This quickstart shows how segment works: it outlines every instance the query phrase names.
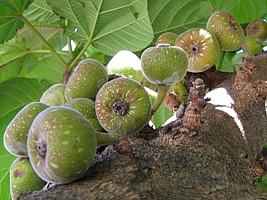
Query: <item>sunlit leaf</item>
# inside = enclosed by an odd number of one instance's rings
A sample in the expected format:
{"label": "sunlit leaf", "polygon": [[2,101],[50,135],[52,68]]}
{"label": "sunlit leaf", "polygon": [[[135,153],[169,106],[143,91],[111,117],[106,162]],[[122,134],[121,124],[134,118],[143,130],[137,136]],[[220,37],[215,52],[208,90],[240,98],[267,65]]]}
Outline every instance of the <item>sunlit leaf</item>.
{"label": "sunlit leaf", "polygon": [[230,12],[233,16],[235,16],[239,23],[247,23],[251,21],[256,18],[260,18],[267,13],[267,0],[226,0],[228,1],[222,0],[210,0],[210,4],[211,3],[214,10],[226,10]]}
{"label": "sunlit leaf", "polygon": [[161,34],[168,31],[177,33],[178,34],[190,28],[205,27],[208,16],[211,14],[211,10],[210,6],[206,1],[202,0],[183,0],[179,1],[173,0],[149,0],[148,7],[149,14],[153,28],[156,38]]}
{"label": "sunlit leaf", "polygon": [[32,22],[40,22],[44,23],[51,24],[58,22],[60,19],[52,10],[50,6],[47,4],[46,0],[33,0],[33,2],[28,8],[28,9],[23,12],[23,14],[27,20],[31,21]]}
{"label": "sunlit leaf", "polygon": [[69,35],[77,42],[92,42],[92,45],[105,54],[112,55],[120,50],[125,49],[132,51],[138,51],[150,44],[153,38],[153,33],[147,10],[147,0],[129,0],[125,1],[117,0],[59,0],[47,0],[48,4],[51,5],[58,15],[68,19],[69,23],[66,30]]}

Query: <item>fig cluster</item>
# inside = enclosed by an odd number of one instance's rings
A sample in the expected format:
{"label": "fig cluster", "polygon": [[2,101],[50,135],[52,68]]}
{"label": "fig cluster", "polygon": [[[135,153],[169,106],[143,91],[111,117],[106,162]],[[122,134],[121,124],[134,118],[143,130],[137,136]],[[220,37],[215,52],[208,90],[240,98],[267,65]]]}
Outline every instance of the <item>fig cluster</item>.
{"label": "fig cluster", "polygon": [[151,105],[149,95],[141,84],[132,79],[121,77],[110,81],[106,67],[98,61],[93,59],[84,59],[75,68],[71,74],[66,84],[59,83],[52,86],[45,91],[41,97],[39,102],[32,102],[25,106],[19,111],[6,128],[4,135],[4,146],[10,153],[18,157],[12,165],[10,170],[11,190],[12,198],[17,199],[21,193],[36,190],[40,190],[46,183],[61,184],[66,184],[82,177],[93,163],[96,154],[96,150],[99,146],[113,143],[122,137],[136,133],[140,130],[148,123],[151,113]]}
{"label": "fig cluster", "polygon": [[[46,183],[63,184],[69,183],[82,177],[93,163],[97,148],[102,145],[114,143],[120,139],[137,133],[148,124],[151,117],[162,103],[167,93],[170,88],[180,88],[176,85],[181,82],[185,76],[187,71],[194,73],[206,71],[217,63],[222,51],[234,51],[242,47],[248,56],[254,55],[262,51],[261,41],[267,39],[266,22],[257,20],[248,25],[245,36],[243,29],[233,16],[224,11],[217,11],[210,16],[206,29],[200,28],[193,28],[184,32],[179,35],[168,32],[161,35],[156,42],[156,46],[147,48],[141,55],[141,74],[136,80],[123,76],[110,80],[107,68],[97,60],[91,59],[82,60],[74,69],[65,84],[59,83],[53,85],[45,91],[38,102],[32,102],[25,106],[19,111],[6,128],[4,135],[4,145],[9,152],[19,158],[12,164],[10,171],[11,189],[12,198],[16,199],[21,193],[41,189]],[[148,93],[145,82],[157,89],[157,97],[153,105],[151,105],[151,97]]]}

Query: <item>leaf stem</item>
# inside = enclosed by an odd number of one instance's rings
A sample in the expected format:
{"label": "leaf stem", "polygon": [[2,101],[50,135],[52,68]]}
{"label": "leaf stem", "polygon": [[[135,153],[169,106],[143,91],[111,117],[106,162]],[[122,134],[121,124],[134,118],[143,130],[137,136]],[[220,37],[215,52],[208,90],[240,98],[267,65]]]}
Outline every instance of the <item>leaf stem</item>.
{"label": "leaf stem", "polygon": [[[31,54],[37,53],[38,55],[38,53],[41,54],[48,54],[52,52],[49,50],[47,50],[43,49],[45,50],[39,49],[41,50],[29,50],[28,53]],[[57,52],[59,55],[68,56],[69,54],[70,53],[64,52],[57,51]]]}
{"label": "leaf stem", "polygon": [[70,63],[66,69],[66,70],[70,70],[74,67],[76,63],[83,55],[87,49],[90,45],[91,44],[91,40],[88,40],[87,42],[78,54]]}
{"label": "leaf stem", "polygon": [[56,51],[51,45],[38,30],[23,16],[21,16],[22,21],[37,35],[38,35],[38,37],[42,40],[53,55],[64,65],[68,64],[63,60],[63,59]]}
{"label": "leaf stem", "polygon": [[168,91],[170,86],[160,84],[159,86],[158,84],[158,95],[156,100],[153,106],[151,112],[152,110],[152,115],[156,112],[164,100],[166,95]]}

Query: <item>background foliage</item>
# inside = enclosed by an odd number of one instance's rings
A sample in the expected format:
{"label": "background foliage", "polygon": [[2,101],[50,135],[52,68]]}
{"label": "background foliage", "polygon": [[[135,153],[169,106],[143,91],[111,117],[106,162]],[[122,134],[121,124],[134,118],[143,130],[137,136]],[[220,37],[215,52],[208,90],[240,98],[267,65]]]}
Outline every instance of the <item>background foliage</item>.
{"label": "background foliage", "polygon": [[[214,10],[227,10],[235,16],[240,23],[245,24],[254,19],[266,17],[267,7],[267,0],[149,0],[56,0],[0,0],[0,138],[1,138],[8,123],[21,108],[32,101],[38,101],[43,91],[51,85],[58,82],[62,82],[64,72],[72,69],[79,60],[88,57],[92,57],[106,64],[111,56],[120,50],[124,49],[139,53],[145,48],[153,43],[160,34],[169,31],[174,32],[178,34],[192,27],[204,27],[209,16]],[[9,200],[9,167],[14,157],[4,150],[2,138],[0,144],[0,199]],[[225,57],[221,71],[233,72],[242,55],[232,52]],[[154,118],[155,126],[161,125],[171,115],[162,107]],[[75,50],[71,40],[76,44]]]}

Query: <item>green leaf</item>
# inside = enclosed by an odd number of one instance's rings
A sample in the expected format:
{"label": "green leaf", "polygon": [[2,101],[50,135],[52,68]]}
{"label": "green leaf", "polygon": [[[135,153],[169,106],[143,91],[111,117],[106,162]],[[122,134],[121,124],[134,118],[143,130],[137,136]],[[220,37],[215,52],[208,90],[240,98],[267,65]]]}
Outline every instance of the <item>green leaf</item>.
{"label": "green leaf", "polygon": [[168,31],[173,32],[178,34],[184,32],[190,28],[205,27],[208,17],[211,13],[211,9],[209,4],[203,0],[187,0],[179,1],[179,3],[175,0],[149,0],[148,8],[149,14],[153,28],[156,38],[161,34]]}
{"label": "green leaf", "polygon": [[[172,113],[162,104],[156,112],[157,113],[154,113],[151,119],[151,120],[155,126],[157,128],[162,126],[172,115]],[[152,106],[154,104],[155,100],[151,98],[150,98]]]}
{"label": "green leaf", "polygon": [[113,55],[120,50],[124,49],[132,51],[138,51],[150,44],[153,38],[153,31],[150,22],[147,10],[147,0],[129,0],[125,1],[117,0],[59,0],[47,0],[48,4],[52,7],[55,12],[69,21],[69,24],[66,29],[67,32],[75,42],[90,43],[91,44],[100,51],[108,55]]}
{"label": "green leaf", "polygon": [[244,55],[243,52],[236,52],[238,53],[232,52],[225,52],[223,60],[221,67],[222,68],[216,68],[218,71],[231,73],[236,71],[237,67],[241,65],[242,63],[242,59]]}
{"label": "green leaf", "polygon": [[47,55],[47,56],[40,59],[36,66],[30,72],[25,75],[24,76],[24,77],[31,78],[35,78],[41,80],[45,80],[52,84],[64,81],[63,80],[63,75],[65,70],[65,66],[58,62],[59,61],[52,56],[54,55]]}
{"label": "green leaf", "polygon": [[[48,25],[46,26],[42,26],[36,25],[35,27],[50,44],[53,45],[53,48],[60,51],[65,46],[67,42],[66,38],[64,34],[64,29],[60,27]],[[27,27],[23,27],[23,28],[19,30],[17,36],[22,38],[25,42],[24,42],[25,47],[32,49],[47,49],[47,47],[43,42],[32,30]]]}
{"label": "green leaf", "polygon": [[60,19],[52,10],[50,6],[47,4],[46,0],[34,0],[32,4],[30,5],[28,9],[24,11],[23,15],[24,15],[26,19],[32,22],[36,22],[52,24],[58,22]]}
{"label": "green leaf", "polygon": [[25,49],[21,47],[8,45],[6,44],[0,44],[0,67],[2,67],[7,64],[10,63],[15,60],[19,58],[21,58],[27,55],[28,55],[28,51]]}
{"label": "green leaf", "polygon": [[0,3],[0,43],[5,43],[3,42],[7,41],[15,36],[18,29],[22,28],[24,23],[20,20],[21,15],[22,17],[22,13],[32,2],[32,0],[1,0]]}
{"label": "green leaf", "polygon": [[6,200],[10,200],[11,199],[10,194],[10,183],[9,170],[3,170],[5,171],[0,171],[1,174],[3,174],[3,176],[1,180],[0,181],[0,199]]}
{"label": "green leaf", "polygon": [[210,0],[210,2],[214,10],[225,10],[231,13],[237,19],[239,23],[247,23],[251,21],[256,18],[260,18],[267,13],[267,0],[227,0],[229,1],[221,0]]}
{"label": "green leaf", "polygon": [[106,61],[106,55],[98,51],[97,50],[97,49],[92,46],[91,46],[86,50],[85,55],[86,57],[95,59],[99,61],[104,64]]}
{"label": "green leaf", "polygon": [[0,83],[1,83],[12,78],[23,77],[36,66],[37,66],[38,62],[37,56],[33,55],[29,55],[22,58],[16,60],[11,63],[0,68]]}

